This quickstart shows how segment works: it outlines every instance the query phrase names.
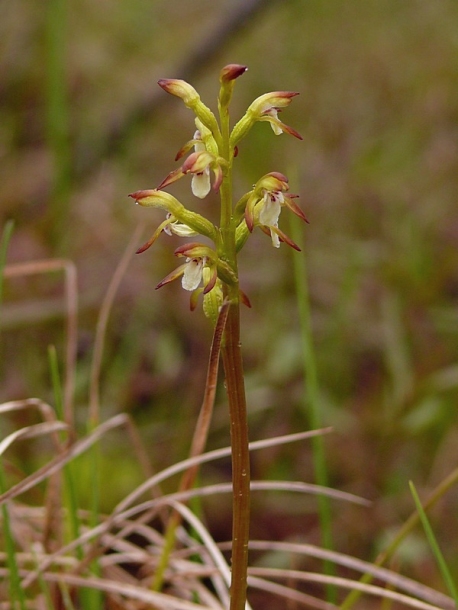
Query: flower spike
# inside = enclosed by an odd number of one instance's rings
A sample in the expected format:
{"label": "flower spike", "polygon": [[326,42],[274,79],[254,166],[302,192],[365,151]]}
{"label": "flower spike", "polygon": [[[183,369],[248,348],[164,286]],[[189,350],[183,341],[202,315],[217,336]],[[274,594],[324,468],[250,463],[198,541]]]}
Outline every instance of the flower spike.
{"label": "flower spike", "polygon": [[[185,258],[185,262],[170,273],[158,284],[157,289],[180,277],[183,288],[191,293],[191,309],[194,309],[200,295],[204,296],[204,313],[214,321],[218,318],[218,309],[229,294],[234,302],[243,302],[249,306],[249,300],[239,288],[236,257],[257,226],[270,237],[273,246],[278,249],[282,242],[299,251],[298,245],[279,228],[279,219],[282,208],[286,207],[306,223],[308,219],[295,201],[296,195],[289,194],[288,178],[280,172],[271,172],[261,177],[235,204],[230,199],[231,188],[220,188],[231,176],[233,160],[237,155],[239,142],[256,122],[268,122],[276,135],[284,133],[303,139],[297,131],[280,120],[279,113],[289,106],[299,92],[293,91],[273,91],[260,96],[250,104],[245,114],[237,123],[229,136],[229,105],[236,80],[246,72],[247,67],[240,64],[228,64],[219,72],[220,89],[218,98],[219,122],[211,110],[202,102],[199,94],[193,86],[181,79],[162,79],[157,82],[164,91],[181,99],[195,114],[195,134],[177,153],[175,160],[184,159],[180,167],[170,172],[155,189],[136,191],[130,195],[139,205],[163,209],[167,214],[148,241],[137,250],[138,254],[152,246],[162,232],[183,237],[201,235],[210,239],[214,247],[195,242],[184,244],[175,250],[175,256]],[[219,228],[203,216],[190,210],[164,189],[189,174],[191,175],[191,188],[194,195],[203,200],[212,189],[221,192],[222,212],[220,216],[222,224]]]}

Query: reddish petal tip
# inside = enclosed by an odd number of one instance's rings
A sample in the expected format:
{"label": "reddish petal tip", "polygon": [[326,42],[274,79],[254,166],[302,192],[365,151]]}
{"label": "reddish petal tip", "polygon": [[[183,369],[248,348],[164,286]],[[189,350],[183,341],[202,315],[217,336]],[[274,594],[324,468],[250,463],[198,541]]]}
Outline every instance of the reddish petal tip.
{"label": "reddish petal tip", "polygon": [[148,190],[139,190],[135,192],[128,195],[128,197],[130,197],[137,201],[138,201],[151,195],[154,191],[154,189],[150,189]]}
{"label": "reddish petal tip", "polygon": [[248,70],[247,66],[242,65],[238,64],[229,64],[222,69],[220,75],[221,82],[228,82],[234,80],[240,76]]}

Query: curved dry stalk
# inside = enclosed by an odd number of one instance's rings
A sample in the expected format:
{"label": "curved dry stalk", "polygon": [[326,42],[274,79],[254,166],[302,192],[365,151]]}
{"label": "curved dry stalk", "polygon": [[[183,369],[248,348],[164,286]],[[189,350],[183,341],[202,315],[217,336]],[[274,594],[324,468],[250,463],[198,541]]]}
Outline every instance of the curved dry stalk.
{"label": "curved dry stalk", "polygon": [[[0,405],[0,414],[25,410],[31,408],[37,409],[46,423],[50,424],[55,423],[57,420],[55,410],[47,403],[37,398],[27,399],[7,402]],[[57,451],[59,453],[63,450],[63,446],[58,434],[54,431],[51,435],[52,440]],[[68,424],[64,424],[66,428],[68,428]]]}
{"label": "curved dry stalk", "polygon": [[93,355],[90,374],[89,405],[89,421],[92,427],[96,425],[101,421],[99,415],[100,407],[99,382],[103,352],[108,321],[116,293],[125,274],[129,263],[135,252],[135,245],[139,240],[144,226],[140,222],[135,229],[129,242],[112,276],[100,309],[96,327]]}
{"label": "curved dry stalk", "polygon": [[73,398],[74,394],[77,346],[77,327],[78,305],[77,276],[76,266],[72,261],[65,259],[47,259],[45,260],[22,263],[15,263],[5,266],[3,274],[5,278],[47,273],[58,271],[64,271],[65,285],[64,291],[65,297],[67,322],[66,327],[66,344],[64,390],[64,420],[73,431]]}
{"label": "curved dry stalk", "polygon": [[27,491],[53,474],[61,470],[64,465],[83,453],[102,437],[106,433],[115,428],[125,424],[127,417],[123,414],[119,414],[102,424],[97,428],[87,437],[77,442],[64,451],[61,455],[55,457],[42,467],[19,483],[14,486],[0,496],[0,504],[12,499],[17,496]]}
{"label": "curved dry stalk", "polygon": [[[194,496],[205,495],[205,488],[172,494],[168,497],[163,497],[147,501],[139,505],[129,508],[133,501],[167,478],[197,463],[202,463],[230,455],[230,447],[227,447],[185,460],[162,471],[141,485],[118,505],[110,516],[103,522],[80,536],[55,552],[42,562],[41,569],[47,569],[53,562],[55,558],[69,552],[108,531],[114,526],[123,522],[137,514],[149,511],[153,508],[158,509],[172,500],[182,499],[187,500]],[[297,433],[250,443],[250,450],[257,450],[274,445],[306,439],[330,431],[330,429]],[[333,490],[328,490],[337,499],[347,499],[360,503],[362,499]],[[213,493],[220,493],[224,490],[228,492],[232,489],[229,484],[213,486]],[[39,571],[30,574],[23,584],[24,588],[28,586],[38,577]],[[127,535],[136,529],[135,523],[122,533]],[[315,488],[303,483],[301,491],[309,491]],[[268,483],[264,482],[259,482],[263,489],[267,489]],[[280,488],[285,483],[281,482],[278,488],[272,482],[273,490]],[[320,489],[318,493],[327,493],[327,490]],[[146,514],[146,519],[154,517],[150,514]],[[258,482],[254,482],[254,490]],[[95,557],[91,553],[91,558]]]}
{"label": "curved dry stalk", "polygon": [[[385,597],[420,610],[432,610],[453,608],[453,600],[424,586],[383,568],[378,568],[360,560],[306,544],[263,541],[252,541],[249,548],[253,550],[273,550],[299,553],[327,559],[341,565],[363,572],[372,571],[373,575],[389,584],[431,603],[426,603],[396,592],[388,592],[384,589],[346,579],[341,579],[311,573],[287,570],[280,572],[269,570],[262,572],[257,568],[250,571],[249,585],[255,587],[260,586],[264,589],[311,607],[328,610],[334,607],[322,601],[303,594],[281,585],[252,577],[267,576],[274,578],[293,578],[334,585],[347,589],[356,588],[363,593]],[[103,523],[73,542],[74,546],[79,546],[92,536],[101,534],[109,527],[119,524],[135,514],[153,506],[168,504],[182,515],[199,534],[205,546],[194,545],[189,548],[173,553],[170,559],[170,567],[175,574],[171,581],[172,585],[175,577],[179,581],[184,575],[178,567],[177,560],[187,554],[199,554],[203,556],[209,553],[212,558],[212,563],[222,574],[226,573],[226,588],[228,583],[227,565],[218,550],[231,545],[216,545],[207,531],[189,509],[175,501],[180,496],[186,500],[195,495],[206,495],[231,491],[231,484],[221,484],[174,494],[152,500],[131,508],[114,520],[108,519],[111,523]],[[122,552],[130,545],[120,538],[119,534],[110,535],[103,543]],[[50,556],[40,556],[40,571],[48,569],[52,563],[65,563],[65,558],[56,561],[59,554],[66,551],[60,549],[49,562]],[[261,490],[285,488],[285,482],[261,482],[253,482],[253,487]],[[147,558],[151,562],[151,556],[135,547],[131,552],[130,560]],[[194,573],[201,577],[210,575],[206,566],[206,572]],[[30,584],[30,572],[23,582],[23,586]],[[310,487],[305,484],[300,486],[302,491],[310,491]],[[149,536],[143,530],[141,535]],[[298,487],[296,481],[292,487]],[[120,556],[115,560],[120,563]],[[321,490],[331,492],[335,490]],[[152,528],[145,527],[148,531]]]}
{"label": "curved dry stalk", "polygon": [[53,434],[59,431],[68,430],[68,425],[63,422],[56,421],[54,422],[46,422],[33,425],[17,430],[6,437],[0,444],[0,455],[2,455],[12,444],[18,440],[30,439],[49,434]]}
{"label": "curved dry stalk", "polygon": [[[223,607],[227,607],[229,600],[229,590],[231,582],[231,571],[227,563],[220,550],[208,531],[200,520],[184,505],[177,502],[170,502],[174,508],[191,526],[201,539],[208,554],[211,558],[215,567],[218,569],[227,587],[227,596],[222,600]],[[248,604],[246,606],[247,610],[251,610]]]}
{"label": "curved dry stalk", "polygon": [[[152,487],[160,483],[168,478],[197,464],[201,464],[225,457],[231,455],[231,447],[225,447],[192,458],[188,458],[165,469],[140,485],[117,505],[113,511],[113,515],[123,511]],[[258,450],[270,447],[308,439],[318,435],[325,434],[331,432],[332,428],[323,428],[323,429],[291,434],[253,442],[249,444],[250,451]]]}
{"label": "curved dry stalk", "polygon": [[[166,469],[151,478],[140,486],[119,503],[112,513],[105,521],[55,552],[41,563],[40,569],[28,574],[22,585],[25,589],[38,577],[41,571],[47,569],[57,557],[108,531],[114,524],[124,521],[130,516],[149,509],[153,506],[159,507],[162,498],[154,499],[127,510],[137,498],[169,477],[190,467],[230,455],[231,447],[227,447],[185,460]],[[62,455],[57,457],[38,471],[0,496],[0,503],[13,498],[32,487],[63,467],[67,463],[88,449],[100,438],[106,433],[115,428],[126,424],[128,418],[123,413],[109,420],[97,428],[87,437],[76,443]],[[255,450],[310,438],[331,431],[327,429],[297,433],[250,443],[250,449]],[[184,492],[189,497],[194,491]],[[167,503],[166,497],[163,502]]]}
{"label": "curved dry stalk", "polygon": [[395,601],[409,607],[421,610],[443,610],[443,606],[436,606],[394,591],[392,590],[373,585],[363,583],[345,578],[316,573],[285,569],[255,567],[249,569],[249,574],[260,576],[266,576],[273,578],[292,579],[305,582],[310,582],[334,586],[349,590],[357,590],[368,595],[376,596],[385,599]]}
{"label": "curved dry stalk", "polygon": [[312,545],[304,543],[300,543],[252,540],[250,543],[250,550],[273,551],[280,551],[299,554],[313,557],[329,561],[341,566],[352,569],[360,573],[365,573],[370,574],[388,585],[415,596],[431,604],[448,609],[453,610],[454,606],[453,600],[449,597],[424,585],[390,570],[376,565],[335,551],[328,550]]}
{"label": "curved dry stalk", "polygon": [[0,413],[5,413],[23,410],[27,408],[34,407],[38,409],[46,421],[52,421],[56,420],[55,410],[47,403],[37,398],[30,398],[28,399],[10,401],[0,404]]}
{"label": "curved dry stalk", "polygon": [[[41,575],[44,581],[49,582],[67,585],[69,587],[77,587],[87,589],[93,589],[104,592],[123,596],[129,599],[139,601],[159,607],[162,610],[214,610],[213,608],[196,603],[187,601],[174,596],[151,591],[147,589],[126,583],[122,583],[117,580],[104,579],[91,576],[76,576],[72,574],[49,572],[45,572]],[[7,569],[0,568],[0,576],[8,578],[9,574]],[[19,573],[22,578],[27,577],[27,571],[21,569]],[[220,610],[225,610],[222,606]]]}
{"label": "curved dry stalk", "polygon": [[306,608],[313,608],[317,610],[336,610],[338,607],[333,604],[299,591],[290,587],[283,585],[264,579],[248,575],[248,583],[250,587],[259,589],[263,591],[268,591],[293,603],[302,605]]}
{"label": "curved dry stalk", "polygon": [[[191,498],[208,496],[232,492],[232,487],[230,483],[222,483],[170,494],[159,498],[153,499],[132,507],[121,513],[108,517],[104,522],[89,530],[52,554],[42,558],[40,565],[40,570],[48,569],[56,559],[82,546],[90,540],[97,539],[94,551],[87,551],[84,561],[78,567],[79,572],[86,565],[109,548],[113,547],[114,541],[121,540],[134,533],[140,533],[144,538],[149,539],[148,532],[153,530],[144,524],[153,519],[160,509],[175,502],[189,501]],[[353,502],[360,504],[366,504],[364,500],[350,494],[305,483],[277,481],[251,481],[251,487],[253,491],[276,491],[285,490],[303,493],[322,494],[334,499]],[[326,552],[318,548],[314,556],[325,557],[339,563],[334,557],[340,555]],[[106,536],[111,528],[127,523],[118,533],[100,541],[100,536]],[[22,583],[24,588],[29,586],[38,576],[39,570],[29,575],[28,579]],[[308,546],[290,544],[290,550],[298,552],[296,547]],[[142,514],[141,521],[129,521],[138,514]],[[203,549],[199,548],[195,551],[201,553]],[[143,530],[138,530],[143,524]],[[342,565],[348,565],[341,561]],[[287,543],[277,543],[281,545]]]}

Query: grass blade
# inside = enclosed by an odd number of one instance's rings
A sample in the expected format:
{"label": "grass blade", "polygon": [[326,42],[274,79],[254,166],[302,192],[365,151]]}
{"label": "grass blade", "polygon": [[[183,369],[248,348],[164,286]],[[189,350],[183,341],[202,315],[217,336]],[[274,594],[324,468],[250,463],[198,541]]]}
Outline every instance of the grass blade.
{"label": "grass blade", "polygon": [[[7,554],[7,563],[9,570],[9,594],[13,610],[17,607],[18,602],[20,610],[25,610],[25,595],[20,585],[20,581],[18,567],[16,560],[14,540],[13,534],[11,528],[8,506],[6,502],[2,507],[3,535]],[[12,233],[14,224],[11,220],[6,223],[4,228],[0,244],[0,311],[2,302],[3,290],[3,271],[6,264],[7,249]],[[6,479],[2,457],[0,457],[0,493],[6,492]]]}
{"label": "grass blade", "polygon": [[436,559],[439,569],[451,595],[453,597],[458,609],[458,590],[453,580],[443,555],[440,549],[430,524],[415,487],[412,481],[410,481],[409,486],[427,538],[432,551]]}
{"label": "grass blade", "polygon": [[[318,375],[313,340],[307,270],[305,256],[294,253],[293,259],[295,283],[298,305],[300,326],[303,350],[304,375],[307,380],[304,407],[309,424],[312,429],[318,429],[322,425],[320,409]],[[328,475],[323,438],[318,436],[312,439],[312,450],[316,481],[319,486],[328,487]],[[328,497],[320,496],[318,506],[321,530],[322,543],[325,549],[333,550],[332,523],[331,509]],[[292,239],[298,244],[302,251],[304,250],[304,242],[302,228],[297,217],[291,217],[291,224]],[[326,561],[323,566],[325,574],[332,576],[335,572],[332,564]],[[328,590],[328,602],[336,603],[336,592],[331,586]]]}

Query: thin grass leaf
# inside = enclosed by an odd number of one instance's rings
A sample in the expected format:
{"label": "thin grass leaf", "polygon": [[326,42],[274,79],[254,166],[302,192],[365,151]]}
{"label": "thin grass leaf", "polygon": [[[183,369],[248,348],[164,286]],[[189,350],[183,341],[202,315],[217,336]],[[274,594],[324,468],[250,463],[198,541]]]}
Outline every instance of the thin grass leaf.
{"label": "thin grass leaf", "polygon": [[32,408],[36,408],[40,413],[45,421],[55,421],[56,417],[55,410],[50,405],[39,399],[35,398],[23,399],[25,400],[10,401],[0,404],[0,414],[7,413]]}
{"label": "thin grass leaf", "polygon": [[[73,465],[70,463],[64,466],[62,470],[64,482],[63,504],[66,510],[67,522],[67,530],[71,539],[77,538],[80,534],[81,524],[78,514],[78,503],[77,492],[73,470]],[[55,348],[51,346],[48,352],[52,383],[57,415],[61,418],[65,418],[64,409],[62,387]],[[77,546],[77,554],[81,559],[83,556],[83,549]]]}
{"label": "thin grass leaf", "polygon": [[69,138],[69,117],[70,113],[69,98],[67,90],[67,59],[66,52],[68,37],[67,3],[63,0],[50,0],[45,7],[45,34],[46,52],[44,90],[45,95],[46,129],[47,145],[52,157],[53,167],[53,174],[52,195],[49,208],[49,219],[52,229],[52,236],[55,243],[63,243],[64,237],[68,237],[69,231],[64,231],[69,211],[68,205],[71,186],[71,150]]}
{"label": "thin grass leaf", "polygon": [[[229,600],[229,589],[231,582],[231,572],[229,567],[221,552],[206,528],[200,520],[183,504],[176,502],[172,502],[171,504],[193,528],[197,533],[204,544],[205,548],[211,557],[214,564],[218,569],[224,580],[227,587],[227,594],[224,599],[221,600],[223,607],[227,607]],[[251,610],[248,602],[246,605],[246,610]]]}
{"label": "thin grass leaf", "polygon": [[90,430],[100,422],[100,374],[102,365],[103,353],[109,318],[116,294],[134,253],[134,246],[138,241],[142,232],[143,224],[139,223],[134,231],[110,281],[101,306],[97,321],[90,375],[89,404],[89,414]]}
{"label": "thin grass leaf", "polygon": [[4,270],[6,263],[7,251],[8,247],[12,234],[14,226],[14,222],[10,219],[5,225],[0,242],[0,313],[1,309],[3,294],[3,282]]}
{"label": "thin grass leaf", "polygon": [[[11,528],[10,516],[7,504],[5,504],[1,507],[2,511],[3,531],[4,542],[6,550],[8,570],[9,570],[9,584],[8,588],[11,606],[12,610],[16,610],[18,607],[22,610],[26,610],[26,604],[25,595],[20,583],[19,569],[17,564],[15,547],[13,534]],[[0,493],[5,490],[5,476],[2,458],[0,456]]]}
{"label": "thin grass leaf", "polygon": [[[53,603],[51,593],[48,584],[42,577],[41,573],[38,580],[42,596],[43,596],[47,610],[53,610]],[[34,561],[35,565],[39,565],[39,558],[37,554],[33,548],[32,551],[34,557]]]}
{"label": "thin grass leaf", "polygon": [[[307,381],[305,388],[303,409],[312,429],[322,427],[322,421],[320,405],[320,394],[312,328],[307,268],[305,255],[293,257],[294,275],[302,343],[304,377]],[[312,449],[315,474],[317,483],[324,487],[328,486],[329,480],[323,437],[317,437],[312,440]],[[323,546],[329,550],[333,550],[332,519],[330,504],[325,496],[321,496],[318,505],[322,542]],[[303,225],[296,216],[291,215],[290,225],[293,238],[304,253],[305,245],[303,235]],[[327,598],[329,602],[336,603],[336,594],[332,587],[327,589]],[[334,574],[332,565],[325,562],[323,567],[326,574],[330,575]]]}
{"label": "thin grass leaf", "polygon": [[439,568],[445,583],[452,597],[454,598],[457,609],[458,607],[458,590],[453,580],[443,555],[438,544],[417,492],[413,482],[409,481],[409,486],[417,509],[431,549],[436,559]]}
{"label": "thin grass leaf", "polygon": [[[375,567],[381,567],[391,558],[401,543],[414,529],[418,525],[420,518],[418,511],[414,511],[405,522],[393,540],[385,550],[379,555],[374,563]],[[423,505],[424,512],[434,506],[438,500],[444,496],[458,481],[458,468],[455,468],[444,480],[439,483],[428,498]],[[341,610],[349,610],[358,600],[361,592],[355,589],[346,597],[341,606]],[[369,569],[361,578],[359,582],[366,583],[370,583],[373,577]],[[446,605],[447,608],[456,608],[456,604],[453,606]]]}
{"label": "thin grass leaf", "polygon": [[78,311],[77,278],[76,267],[71,261],[63,259],[51,259],[31,262],[10,264],[4,268],[4,276],[8,278],[47,273],[58,271],[64,271],[65,285],[66,337],[65,370],[64,395],[64,408],[65,420],[69,426],[73,427],[73,399],[75,380],[76,359],[77,345],[77,315]]}
{"label": "thin grass leaf", "polygon": [[259,589],[262,591],[268,591],[282,598],[288,602],[289,601],[293,604],[292,608],[297,608],[299,603],[303,608],[312,608],[316,610],[334,610],[339,607],[330,602],[327,602],[303,592],[298,591],[290,587],[273,582],[269,580],[249,575],[248,578],[248,583],[250,587]]}

